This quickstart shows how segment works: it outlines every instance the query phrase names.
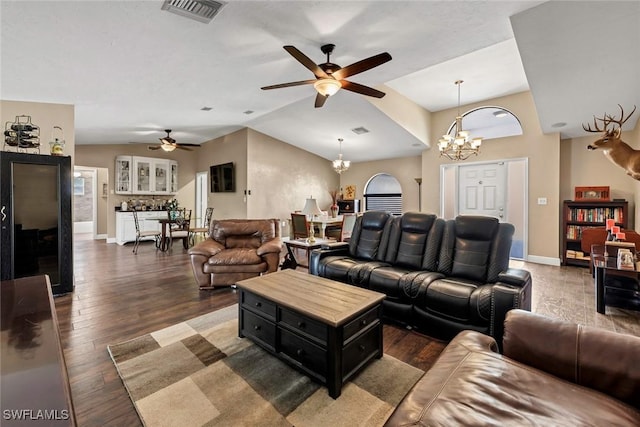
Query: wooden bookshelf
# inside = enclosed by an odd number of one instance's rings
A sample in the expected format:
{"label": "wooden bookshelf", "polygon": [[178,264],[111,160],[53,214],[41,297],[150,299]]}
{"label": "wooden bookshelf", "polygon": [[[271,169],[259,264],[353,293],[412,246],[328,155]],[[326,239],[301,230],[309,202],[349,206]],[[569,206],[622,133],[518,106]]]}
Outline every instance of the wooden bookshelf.
{"label": "wooden bookshelf", "polygon": [[561,232],[561,255],[563,265],[575,265],[588,267],[589,263],[589,258],[583,254],[581,247],[581,241],[582,231],[587,228],[600,227],[605,227],[605,220],[611,218],[615,219],[617,225],[623,228],[627,228],[628,220],[628,201],[613,201],[583,200],[581,201],[564,201],[563,206]]}

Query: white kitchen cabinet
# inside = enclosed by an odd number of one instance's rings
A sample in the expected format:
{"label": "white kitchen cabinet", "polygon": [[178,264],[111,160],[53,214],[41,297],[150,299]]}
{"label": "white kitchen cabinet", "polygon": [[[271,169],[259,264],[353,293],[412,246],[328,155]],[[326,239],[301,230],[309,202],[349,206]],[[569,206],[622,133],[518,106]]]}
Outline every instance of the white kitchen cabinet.
{"label": "white kitchen cabinet", "polygon": [[153,167],[153,190],[154,194],[170,194],[170,181],[169,160],[159,159],[155,159],[152,163]]}
{"label": "white kitchen cabinet", "polygon": [[115,194],[132,194],[132,188],[133,190],[132,181],[132,156],[116,156],[115,173]]}
{"label": "white kitchen cabinet", "polygon": [[178,163],[174,160],[170,161],[170,193],[174,194],[178,192]]}
{"label": "white kitchen cabinet", "polygon": [[[116,244],[123,245],[128,242],[134,242],[136,237],[135,225],[133,215],[131,211],[121,211],[116,213]],[[158,221],[159,218],[167,218],[167,211],[138,211],[138,218],[141,231],[161,231],[161,227]],[[140,240],[151,240],[155,239],[151,236]]]}
{"label": "white kitchen cabinet", "polygon": [[134,175],[134,194],[152,194],[152,185],[151,181],[152,175],[151,173],[152,169],[152,163],[153,159],[144,157],[133,157]]}
{"label": "white kitchen cabinet", "polygon": [[178,165],[176,161],[171,161],[167,159],[154,158],[135,156],[118,156],[116,159],[116,194],[123,194],[146,195],[167,195],[176,193],[178,189],[177,178],[178,180]]}

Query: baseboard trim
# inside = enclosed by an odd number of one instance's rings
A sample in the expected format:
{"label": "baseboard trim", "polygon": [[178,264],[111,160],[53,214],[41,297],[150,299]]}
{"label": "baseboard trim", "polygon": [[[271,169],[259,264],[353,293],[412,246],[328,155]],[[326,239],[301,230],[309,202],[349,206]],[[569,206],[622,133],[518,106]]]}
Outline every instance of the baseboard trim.
{"label": "baseboard trim", "polygon": [[527,262],[556,266],[560,266],[561,262],[559,258],[546,257],[540,256],[528,255],[526,261]]}
{"label": "baseboard trim", "polygon": [[107,239],[107,234],[99,234],[97,235],[96,235],[94,239],[97,240],[102,240]]}
{"label": "baseboard trim", "polygon": [[106,243],[116,243],[116,239],[115,237],[111,238],[109,238],[107,237]]}

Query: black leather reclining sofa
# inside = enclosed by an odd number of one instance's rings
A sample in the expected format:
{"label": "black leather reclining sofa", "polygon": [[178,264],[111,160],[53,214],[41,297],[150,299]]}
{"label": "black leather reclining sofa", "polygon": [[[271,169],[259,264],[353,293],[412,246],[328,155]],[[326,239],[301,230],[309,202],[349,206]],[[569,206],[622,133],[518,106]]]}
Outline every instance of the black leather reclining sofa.
{"label": "black leather reclining sofa", "polygon": [[411,212],[395,217],[386,212],[368,211],[357,219],[349,242],[331,244],[312,251],[309,270],[312,274],[387,294],[383,304],[384,317],[415,327],[434,337],[450,339],[462,330],[475,330],[493,337],[501,344],[506,313],[514,307],[531,311],[531,276],[527,270],[509,268],[509,255],[514,228],[511,224],[501,223],[495,218],[480,216],[462,216],[446,221],[432,214]]}

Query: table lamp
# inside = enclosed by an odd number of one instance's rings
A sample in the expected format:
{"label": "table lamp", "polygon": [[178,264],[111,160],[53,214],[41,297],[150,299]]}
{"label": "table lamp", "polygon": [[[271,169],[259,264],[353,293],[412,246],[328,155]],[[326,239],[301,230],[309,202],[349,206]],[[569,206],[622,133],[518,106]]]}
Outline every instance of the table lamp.
{"label": "table lamp", "polygon": [[[312,220],[314,216],[322,215],[322,212],[317,204],[317,200],[310,196],[310,198],[306,199],[305,205],[301,212],[306,215],[311,216]],[[311,220],[309,230],[309,235],[307,241],[312,244],[316,242],[314,234],[314,228],[313,223]]]}

